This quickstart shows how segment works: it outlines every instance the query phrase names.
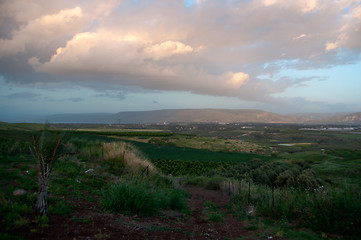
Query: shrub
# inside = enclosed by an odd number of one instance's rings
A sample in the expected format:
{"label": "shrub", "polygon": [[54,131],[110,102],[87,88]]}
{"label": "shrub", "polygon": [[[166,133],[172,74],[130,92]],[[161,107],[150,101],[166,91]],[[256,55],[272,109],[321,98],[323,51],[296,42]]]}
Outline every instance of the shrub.
{"label": "shrub", "polygon": [[361,213],[361,193],[359,189],[354,189],[346,185],[341,189],[324,189],[321,187],[307,191],[306,190],[290,188],[276,188],[272,191],[269,187],[258,185],[252,185],[250,197],[243,191],[234,198],[234,202],[238,209],[241,216],[245,217],[247,214],[247,206],[253,205],[257,210],[257,214],[270,217],[283,221],[291,221],[296,220],[313,229],[336,233],[360,235],[361,233],[359,227],[361,223],[360,217]]}
{"label": "shrub", "polygon": [[159,212],[160,209],[165,209],[184,210],[187,208],[186,195],[182,190],[163,188],[159,188],[146,182],[132,181],[133,182],[126,183],[114,184],[107,190],[103,192],[102,208],[106,211],[117,212],[129,215],[132,214],[136,214],[148,216],[154,215]]}

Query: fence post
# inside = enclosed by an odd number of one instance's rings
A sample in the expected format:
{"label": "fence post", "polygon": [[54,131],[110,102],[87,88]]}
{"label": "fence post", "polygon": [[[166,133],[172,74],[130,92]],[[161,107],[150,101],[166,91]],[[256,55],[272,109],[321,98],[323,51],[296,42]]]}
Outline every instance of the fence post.
{"label": "fence post", "polygon": [[104,161],[104,143],[101,144],[102,157],[102,161]]}
{"label": "fence post", "polygon": [[249,180],[248,193],[248,205],[250,202],[250,193],[251,187],[250,186],[251,184]]}
{"label": "fence post", "polygon": [[241,178],[240,185],[240,189],[239,187],[240,192],[240,196],[242,196],[242,180]]}
{"label": "fence post", "polygon": [[272,209],[274,209],[274,185],[272,185]]}

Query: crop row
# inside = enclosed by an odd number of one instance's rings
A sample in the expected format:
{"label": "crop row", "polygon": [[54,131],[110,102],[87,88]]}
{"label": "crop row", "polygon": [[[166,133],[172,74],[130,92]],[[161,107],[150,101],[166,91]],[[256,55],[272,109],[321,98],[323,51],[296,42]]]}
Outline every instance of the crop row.
{"label": "crop row", "polygon": [[237,163],[231,162],[216,162],[194,161],[174,160],[164,159],[152,159],[151,161],[159,170],[165,174],[170,174],[174,176],[187,175],[201,175],[211,170],[213,170],[222,167],[226,168],[236,164]]}
{"label": "crop row", "polygon": [[[115,132],[103,131],[105,132],[99,131],[80,131],[83,133],[93,134],[97,135],[116,136],[136,137],[169,137],[173,135],[173,133],[169,132],[156,132],[142,131],[138,131],[120,132]],[[77,133],[76,130],[75,133]]]}
{"label": "crop row", "polygon": [[327,150],[327,153],[335,156],[340,157],[346,160],[359,159],[361,159],[361,151],[359,150],[341,149],[333,149],[331,150]]}

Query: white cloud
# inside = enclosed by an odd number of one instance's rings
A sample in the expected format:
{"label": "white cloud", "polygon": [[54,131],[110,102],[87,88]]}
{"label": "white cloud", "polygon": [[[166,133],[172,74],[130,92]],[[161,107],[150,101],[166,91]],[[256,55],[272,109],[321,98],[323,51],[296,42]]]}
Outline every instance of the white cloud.
{"label": "white cloud", "polygon": [[193,48],[190,46],[177,41],[166,41],[159,43],[154,43],[153,40],[144,38],[140,35],[132,34],[126,34],[119,31],[101,31],[97,32],[86,32],[75,35],[72,40],[68,41],[65,47],[57,49],[56,54],[54,54],[48,62],[42,63],[36,58],[29,59],[29,64],[38,71],[67,74],[87,74],[91,73],[98,74],[102,74],[134,76],[138,75],[143,76],[173,76],[174,72],[170,67],[157,64],[157,61],[162,60],[178,55],[183,55],[193,52]]}
{"label": "white cloud", "polygon": [[246,83],[249,79],[249,75],[245,73],[242,72],[234,73],[231,72],[227,74],[230,75],[230,80],[227,81],[227,84],[232,88],[237,89],[239,88]]}
{"label": "white cloud", "polygon": [[306,13],[314,11],[320,8],[320,2],[323,2],[319,0],[295,0],[291,1],[287,0],[264,0],[263,4],[267,7],[273,6],[275,5],[284,8],[294,8],[299,10],[303,13]]}
{"label": "white cloud", "polygon": [[145,48],[145,53],[151,58],[155,60],[159,60],[165,58],[175,55],[180,54],[185,54],[193,52],[194,50],[191,46],[183,44],[183,43],[175,41],[169,41],[170,40],[157,44],[155,44]]}
{"label": "white cloud", "polygon": [[308,36],[306,34],[302,34],[298,36],[293,38],[293,40],[297,40],[300,39],[305,38]]}
{"label": "white cloud", "polygon": [[33,47],[40,47],[45,44],[47,44],[51,41],[57,38],[61,37],[65,35],[73,34],[81,30],[84,26],[84,22],[82,22],[82,11],[80,7],[76,7],[71,9],[60,10],[57,14],[47,15],[42,16],[31,21],[24,26],[20,27],[20,29],[13,32],[11,39],[0,39],[0,58],[3,57],[25,51],[26,48],[29,44]]}
{"label": "white cloud", "polygon": [[337,42],[326,42],[325,50],[327,51],[331,51],[337,49],[339,47],[339,43]]}

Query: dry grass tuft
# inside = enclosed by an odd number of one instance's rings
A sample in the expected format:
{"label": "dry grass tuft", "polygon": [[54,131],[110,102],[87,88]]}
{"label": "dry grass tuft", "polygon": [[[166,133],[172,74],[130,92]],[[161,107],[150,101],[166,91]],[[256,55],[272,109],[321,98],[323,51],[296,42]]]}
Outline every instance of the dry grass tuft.
{"label": "dry grass tuft", "polygon": [[157,173],[155,168],[135,147],[130,144],[123,142],[114,142],[110,143],[103,143],[104,161],[111,161],[117,159],[122,161],[125,168],[129,171],[135,173],[143,172],[149,174],[153,175]]}

